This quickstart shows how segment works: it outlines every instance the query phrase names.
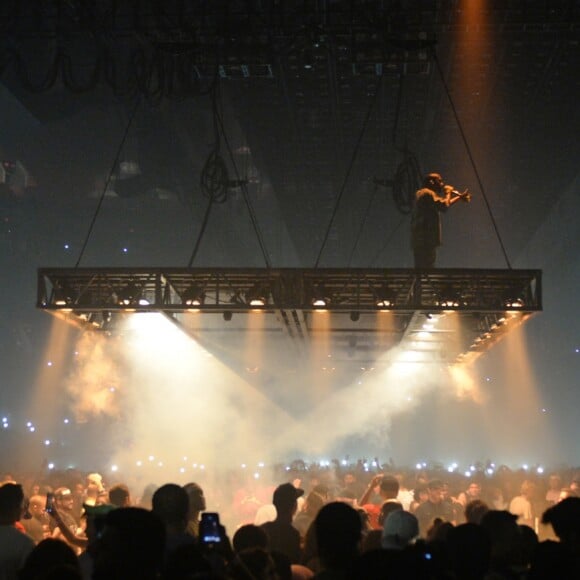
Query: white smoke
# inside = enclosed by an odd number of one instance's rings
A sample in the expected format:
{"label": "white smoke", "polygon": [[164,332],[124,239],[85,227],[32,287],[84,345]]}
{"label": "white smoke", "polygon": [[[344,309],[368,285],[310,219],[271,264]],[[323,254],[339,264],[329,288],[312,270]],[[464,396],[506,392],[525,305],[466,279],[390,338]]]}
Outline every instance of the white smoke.
{"label": "white smoke", "polygon": [[291,377],[278,377],[294,398],[300,399],[304,410],[291,414],[203,348],[195,341],[160,315],[137,315],[129,318],[122,336],[110,337],[92,333],[83,335],[79,343],[76,369],[67,383],[76,416],[82,419],[100,415],[116,417],[117,440],[123,442],[113,454],[111,461],[120,469],[151,474],[161,467],[177,475],[202,465],[214,467],[279,462],[298,457],[314,457],[332,453],[338,444],[351,437],[362,438],[382,448],[387,444],[392,419],[399,414],[412,412],[430,391],[440,388],[452,393],[454,381],[445,366],[415,363],[402,352],[390,351],[387,361],[378,361],[374,370],[368,369],[348,386],[331,390],[322,398],[317,391],[317,378],[309,366],[299,370]]}

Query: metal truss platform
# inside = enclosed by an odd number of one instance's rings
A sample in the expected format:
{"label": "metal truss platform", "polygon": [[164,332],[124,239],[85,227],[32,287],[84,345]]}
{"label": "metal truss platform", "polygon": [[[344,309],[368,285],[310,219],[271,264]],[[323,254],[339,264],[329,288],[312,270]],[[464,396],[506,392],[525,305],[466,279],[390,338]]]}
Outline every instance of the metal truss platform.
{"label": "metal truss platform", "polygon": [[[126,313],[154,312],[164,314],[189,334],[215,352],[233,360],[239,355],[236,366],[244,365],[241,352],[248,352],[247,337],[262,335],[260,339],[265,358],[273,364],[296,364],[296,355],[313,361],[313,352],[320,358],[313,364],[324,364],[323,359],[332,358],[332,365],[342,364],[362,368],[393,360],[394,353],[407,362],[453,363],[470,362],[513,328],[542,309],[541,270],[436,269],[432,270],[397,269],[334,269],[104,268],[52,269],[38,269],[37,307],[84,329],[115,332],[115,322]],[[288,363],[288,353],[293,353],[294,363]],[[254,314],[261,312],[258,325]]]}

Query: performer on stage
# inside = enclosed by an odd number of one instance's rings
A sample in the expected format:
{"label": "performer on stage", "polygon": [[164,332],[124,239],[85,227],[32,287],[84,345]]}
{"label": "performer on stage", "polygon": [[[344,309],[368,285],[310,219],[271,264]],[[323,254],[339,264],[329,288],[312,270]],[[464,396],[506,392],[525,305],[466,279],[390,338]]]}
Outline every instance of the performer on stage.
{"label": "performer on stage", "polygon": [[412,214],[411,225],[411,243],[414,255],[414,268],[427,269],[435,267],[437,247],[441,246],[441,223],[439,213],[445,211],[460,200],[470,202],[470,195],[467,191],[460,193],[451,186],[445,184],[440,174],[436,173],[430,173],[425,177],[424,186],[415,193],[415,203]]}

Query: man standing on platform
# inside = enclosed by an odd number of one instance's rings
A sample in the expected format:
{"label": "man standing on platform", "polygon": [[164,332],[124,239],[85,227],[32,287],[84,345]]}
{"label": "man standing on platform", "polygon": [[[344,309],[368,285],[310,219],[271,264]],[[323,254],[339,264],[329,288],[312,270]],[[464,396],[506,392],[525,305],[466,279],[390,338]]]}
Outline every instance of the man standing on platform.
{"label": "man standing on platform", "polygon": [[461,193],[454,190],[453,186],[445,185],[441,175],[437,173],[430,173],[425,178],[423,187],[416,192],[411,221],[411,243],[414,255],[414,267],[420,269],[435,268],[436,252],[442,241],[440,213],[445,211],[460,200],[470,202],[470,196],[467,192]]}

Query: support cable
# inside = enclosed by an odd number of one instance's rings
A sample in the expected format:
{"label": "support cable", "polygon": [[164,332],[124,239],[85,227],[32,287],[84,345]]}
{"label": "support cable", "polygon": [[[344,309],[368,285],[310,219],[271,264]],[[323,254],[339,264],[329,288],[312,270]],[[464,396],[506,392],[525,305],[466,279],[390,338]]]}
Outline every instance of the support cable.
{"label": "support cable", "polygon": [[204,234],[208,223],[212,207],[213,207],[214,199],[210,197],[198,236],[187,266],[190,269],[196,257]]}
{"label": "support cable", "polygon": [[[225,203],[228,197],[229,188],[235,186],[241,187],[243,195],[258,242],[267,268],[271,269],[271,264],[258,224],[255,212],[250,200],[245,180],[241,179],[235,159],[226,134],[221,113],[219,109],[219,84],[216,79],[211,94],[215,142],[214,147],[202,171],[201,180],[201,187],[202,191],[209,201],[196,242],[187,267],[191,267],[195,259],[208,223],[213,203]],[[220,146],[222,137],[223,139],[236,175],[236,181],[230,181],[226,165],[220,154]]]}
{"label": "support cable", "polygon": [[216,74],[210,93],[210,97],[212,106],[212,113],[214,137],[214,145],[210,154],[203,167],[200,178],[200,187],[203,194],[209,200],[196,241],[189,260],[187,268],[191,268],[198,252],[209,221],[210,216],[214,203],[225,203],[227,199],[229,178],[226,165],[220,154],[220,147],[221,141],[218,123],[218,95],[219,85]]}
{"label": "support cable", "polygon": [[486,193],[467,139],[461,123],[447,84],[444,77],[443,71],[434,48],[432,48],[433,58],[453,113],[474,172],[494,229],[507,265],[511,271],[512,267],[503,242],[490,205]]}
{"label": "support cable", "polygon": [[357,247],[364,228],[366,224],[370,211],[378,189],[376,184],[371,195],[367,205],[363,220],[362,220],[353,246],[347,263],[347,267],[350,268],[353,257]]}
{"label": "support cable", "polygon": [[378,251],[370,262],[369,267],[374,267],[376,262],[385,249],[388,247],[395,235],[404,221],[408,220],[408,215],[403,215],[392,231],[383,245]]}
{"label": "support cable", "polygon": [[367,113],[351,158],[351,160],[343,181],[340,191],[336,199],[332,214],[320,249],[313,268],[318,268],[322,253],[328,240],[330,232],[349,178],[360,148],[361,143],[373,109],[382,85],[382,74],[381,76],[376,91],[369,105]]}
{"label": "support cable", "polygon": [[401,72],[399,79],[399,87],[396,106],[395,119],[392,132],[392,143],[395,150],[403,154],[403,160],[397,167],[392,183],[392,192],[393,200],[399,212],[403,214],[410,214],[413,208],[415,197],[415,192],[419,189],[421,182],[421,172],[417,158],[408,147],[407,133],[405,131],[405,144],[401,146],[397,144],[397,136],[401,114],[401,108],[403,100],[404,76]]}
{"label": "support cable", "polygon": [[109,172],[94,213],[86,236],[74,268],[78,268],[82,259],[90,238],[99,213],[101,208],[108,188],[113,176],[114,172],[118,165],[120,157],[127,139],[131,127],[136,115],[141,100],[137,98],[133,109],[130,115],[124,132],[113,162]]}
{"label": "support cable", "polygon": [[246,181],[241,178],[237,165],[224,128],[222,117],[218,111],[217,118],[226,147],[233,167],[236,175],[236,179],[241,188],[242,192],[250,217],[251,222],[255,232],[262,254],[265,263],[267,268],[271,269],[271,263],[263,239],[258,223],[257,218],[249,197]]}

